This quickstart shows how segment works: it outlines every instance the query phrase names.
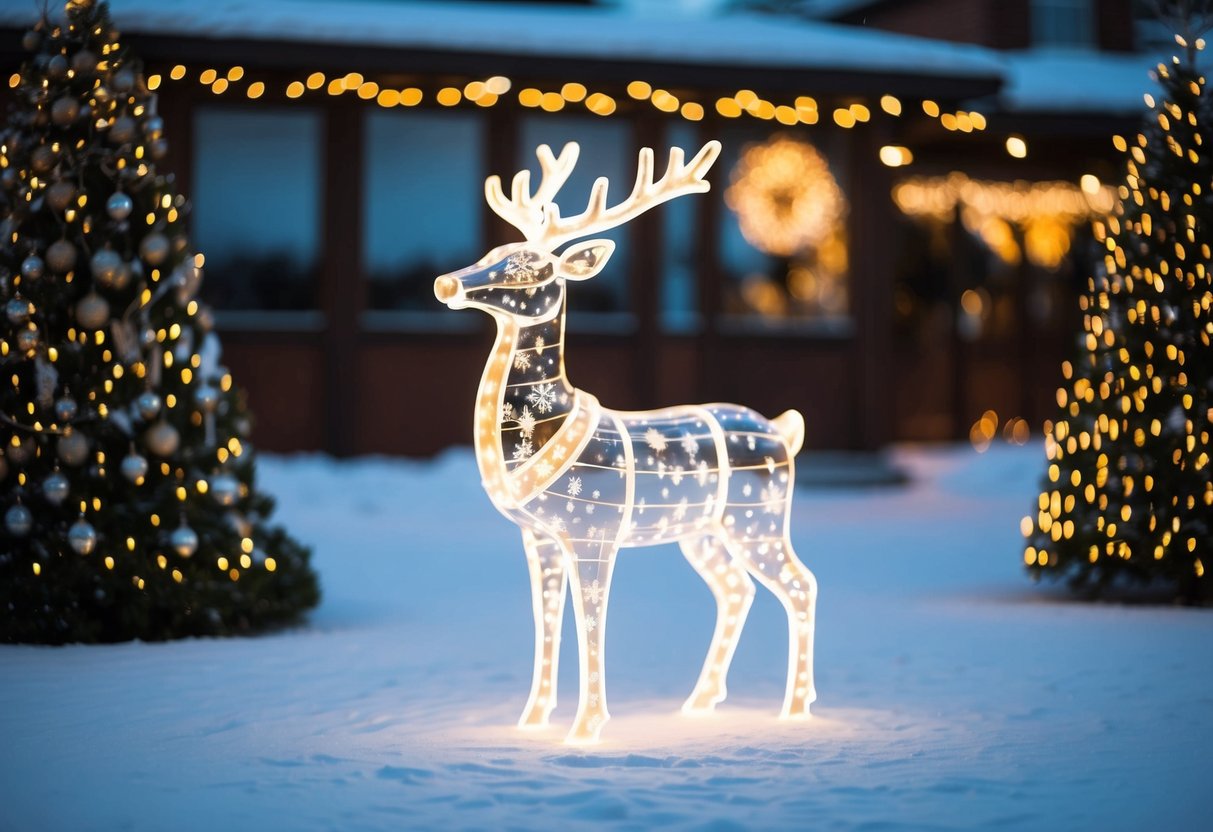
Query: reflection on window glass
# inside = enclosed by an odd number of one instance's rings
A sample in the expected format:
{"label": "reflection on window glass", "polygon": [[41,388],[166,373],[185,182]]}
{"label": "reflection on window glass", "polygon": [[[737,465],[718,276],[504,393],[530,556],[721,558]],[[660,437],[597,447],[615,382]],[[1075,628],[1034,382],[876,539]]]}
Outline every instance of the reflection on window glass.
{"label": "reflection on window glass", "polygon": [[317,308],[317,282],[320,249],[321,119],[316,112],[298,109],[228,109],[204,107],[195,111],[192,240],[206,258],[206,276],[202,288],[203,298],[221,310],[303,310]]}
{"label": "reflection on window glass", "polygon": [[[580,156],[576,167],[556,198],[563,216],[571,216],[585,211],[593,181],[602,176],[609,178],[608,204],[614,204],[628,196],[635,180],[636,162],[628,126],[622,123],[575,117],[546,116],[524,119],[520,131],[518,169],[531,169],[532,188],[539,182],[539,170],[534,148],[546,142],[557,155],[566,142],[575,141],[580,144]],[[591,280],[578,283],[571,292],[570,307],[579,312],[629,312],[627,284],[630,259],[628,227],[624,225],[592,236],[609,238],[616,242],[616,250],[603,272]],[[507,188],[509,177],[503,175]]]}
{"label": "reflection on window glass", "polygon": [[733,130],[725,137],[720,166],[726,182],[718,246],[726,282],[722,300],[724,313],[775,320],[844,319],[849,310],[849,278],[846,224],[848,205],[844,184],[838,179],[838,159],[827,156],[823,140],[784,133],[769,135]]}
{"label": "reflection on window glass", "polygon": [[[695,257],[694,219],[699,208],[697,201],[708,197],[696,195],[671,200],[660,207],[663,228],[662,233],[660,303],[660,319],[663,329],[672,332],[686,332],[695,330],[700,323],[698,288]],[[700,147],[696,130],[688,124],[671,125],[667,132],[667,144],[683,149],[687,158],[693,157]],[[656,159],[657,177],[664,169],[665,160]]]}
{"label": "reflection on window glass", "polygon": [[481,227],[484,173],[481,162],[482,119],[470,114],[412,112],[400,113],[376,112],[367,117],[364,196],[365,200],[363,253],[368,282],[368,307],[379,310],[436,310],[432,287],[435,276],[470,265],[483,255]]}

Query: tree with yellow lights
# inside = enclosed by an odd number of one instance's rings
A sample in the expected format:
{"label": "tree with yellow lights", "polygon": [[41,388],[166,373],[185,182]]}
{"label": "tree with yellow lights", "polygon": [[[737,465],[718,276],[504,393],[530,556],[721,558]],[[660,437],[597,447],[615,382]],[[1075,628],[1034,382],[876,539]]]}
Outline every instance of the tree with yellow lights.
{"label": "tree with yellow lights", "polygon": [[1195,53],[1205,45],[1202,39],[1177,37],[1185,55],[1157,68],[1161,97],[1146,96],[1151,113],[1140,134],[1131,140],[1115,137],[1116,147],[1126,155],[1126,173],[1113,214],[1095,225],[1096,239],[1106,248],[1103,262],[1082,296],[1083,332],[1078,358],[1063,365],[1064,385],[1057,392],[1060,414],[1047,433],[1048,471],[1034,512],[1023,520],[1026,565],[1035,576],[1066,576],[1074,587],[1099,591],[1130,582],[1170,587],[1183,599],[1192,602],[1210,597],[1208,569],[1213,566],[1213,479],[1210,462],[1213,409],[1213,288],[1209,271],[1213,258],[1213,107],[1206,80],[1195,67]]}
{"label": "tree with yellow lights", "polygon": [[136,59],[122,46],[104,4],[73,0],[62,22],[44,18],[25,34],[23,44],[32,55],[12,81],[14,104],[0,139],[0,377],[0,640],[36,642],[154,640],[198,634],[230,634],[291,620],[319,600],[307,550],[267,522],[273,503],[254,489],[248,413],[220,360],[210,312],[195,299],[203,260],[190,251],[184,223],[190,207],[154,165],[166,152],[163,126]]}

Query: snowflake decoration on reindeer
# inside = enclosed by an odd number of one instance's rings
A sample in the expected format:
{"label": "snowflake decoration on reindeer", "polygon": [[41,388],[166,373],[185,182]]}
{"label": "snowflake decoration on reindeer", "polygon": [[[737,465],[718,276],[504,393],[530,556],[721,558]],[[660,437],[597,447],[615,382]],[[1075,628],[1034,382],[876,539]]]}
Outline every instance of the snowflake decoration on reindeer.
{"label": "snowflake decoration on reindeer", "polygon": [[537,149],[542,179],[532,192],[529,170],[515,174],[508,198],[495,175],[485,182],[489,207],[524,234],[524,241],[497,247],[472,266],[436,278],[435,296],[453,309],[476,308],[493,316],[498,335],[482,376],[475,409],[474,442],[483,483],[495,507],[520,527],[531,577],[536,634],[533,684],[520,726],[545,726],[555,705],[561,623],[568,587],[577,624],[581,695],[569,742],[595,742],[607,720],[604,653],[606,618],[614,561],[619,548],[676,542],[717,601],[717,623],[704,668],[683,710],[691,714],[711,711],[726,695],[726,674],[758,582],[775,593],[787,612],[790,636],[788,677],[782,717],[807,717],[815,694],[813,674],[816,580],[794,554],[788,531],[795,455],[803,444],[804,421],[794,409],[770,420],[745,407],[728,404],[687,405],[646,412],[623,412],[602,407],[594,396],[569,384],[564,367],[565,290],[568,282],[594,278],[615,250],[611,239],[582,239],[622,224],[663,201],[709,189],[704,177],[720,152],[719,142],[709,142],[689,161],[674,147],[665,174],[655,181],[653,150],[641,149],[634,190],[620,204],[607,207],[607,179],[596,180],[584,212],[565,218],[553,200],[577,164],[578,146],[569,142],[557,157],[545,144]]}

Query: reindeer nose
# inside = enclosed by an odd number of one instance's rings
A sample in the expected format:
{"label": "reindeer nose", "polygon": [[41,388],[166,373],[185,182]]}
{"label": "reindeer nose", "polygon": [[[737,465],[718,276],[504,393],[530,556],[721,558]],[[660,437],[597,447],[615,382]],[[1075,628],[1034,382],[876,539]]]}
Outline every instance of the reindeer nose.
{"label": "reindeer nose", "polygon": [[459,284],[456,279],[448,276],[439,276],[434,283],[434,293],[437,299],[445,303],[453,299],[458,294]]}

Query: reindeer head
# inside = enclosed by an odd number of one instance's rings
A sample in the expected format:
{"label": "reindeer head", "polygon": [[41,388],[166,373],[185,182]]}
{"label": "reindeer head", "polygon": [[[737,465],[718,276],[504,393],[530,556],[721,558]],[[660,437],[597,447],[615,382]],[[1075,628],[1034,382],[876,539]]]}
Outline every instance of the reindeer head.
{"label": "reindeer head", "polygon": [[438,277],[433,285],[436,297],[453,309],[472,307],[528,323],[538,323],[558,316],[563,304],[565,280],[586,280],[599,273],[615,249],[610,239],[583,240],[556,254],[560,246],[625,223],[655,205],[684,194],[708,191],[709,183],[702,179],[720,152],[720,142],[710,141],[686,164],[682,150],[673,147],[665,174],[659,180],[653,181],[653,151],[647,147],[640,150],[637,177],[631,194],[619,206],[607,207],[608,180],[601,176],[593,185],[585,212],[563,219],[554,198],[575,167],[579,152],[577,143],[567,143],[557,158],[546,144],[537,148],[542,177],[533,195],[530,190],[530,171],[519,171],[513,178],[510,198],[505,196],[499,176],[490,176],[485,183],[486,200],[493,211],[521,232],[525,240],[493,248],[476,264]]}

